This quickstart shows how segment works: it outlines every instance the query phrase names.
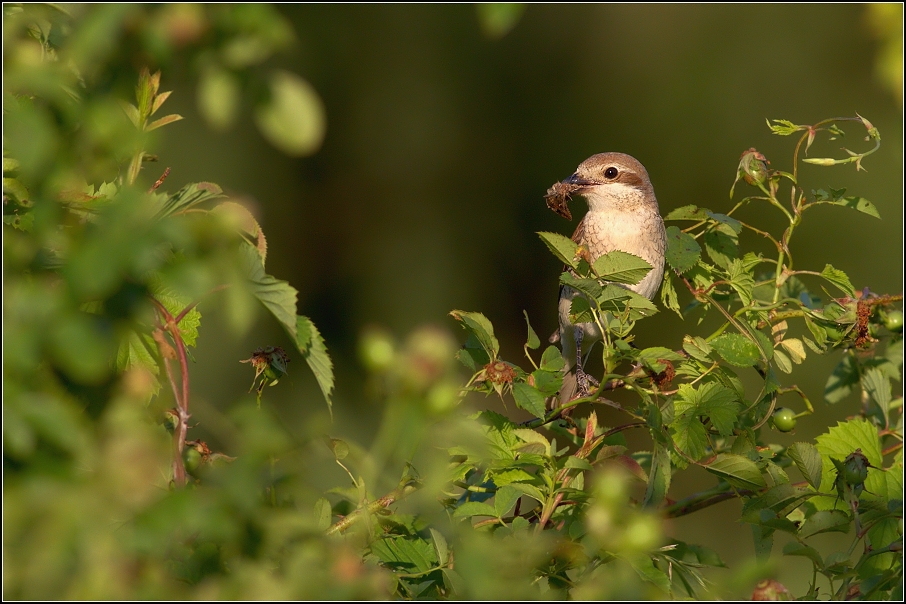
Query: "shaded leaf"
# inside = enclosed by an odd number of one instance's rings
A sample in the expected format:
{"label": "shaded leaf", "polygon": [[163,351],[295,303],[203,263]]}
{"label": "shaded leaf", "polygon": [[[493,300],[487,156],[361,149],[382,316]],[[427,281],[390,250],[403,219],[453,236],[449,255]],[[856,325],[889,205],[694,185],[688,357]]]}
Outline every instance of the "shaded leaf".
{"label": "shaded leaf", "polygon": [[804,521],[799,529],[799,537],[803,539],[819,533],[828,532],[848,532],[851,521],[850,515],[840,510],[819,510],[810,516]]}
{"label": "shaded leaf", "polygon": [[711,463],[706,466],[707,470],[723,478],[738,487],[748,489],[765,487],[766,483],[756,464],[746,457],[734,454],[720,453]]}
{"label": "shaded leaf", "polygon": [[855,295],[855,290],[847,275],[843,271],[836,269],[831,265],[827,264],[821,273],[822,277],[842,290],[846,295],[851,297]]}
{"label": "shaded leaf", "polygon": [[761,359],[761,354],[758,347],[751,340],[740,334],[725,333],[719,336],[710,342],[711,347],[726,361],[731,364],[740,367],[748,367],[753,365]]}
{"label": "shaded leaf", "polygon": [[666,229],[667,239],[666,262],[679,274],[684,273],[693,267],[698,260],[701,254],[701,249],[698,243],[691,235],[684,233],[677,227],[671,226]]}
{"label": "shaded leaf", "polygon": [[535,349],[539,348],[541,343],[539,338],[537,334],[530,324],[529,318],[527,313],[524,309],[524,314],[527,326],[528,333],[527,337],[526,346],[531,349]]}
{"label": "shaded leaf", "polygon": [[544,395],[535,388],[526,383],[514,383],[512,389],[514,398],[517,406],[530,412],[536,417],[541,418],[545,417],[546,408]]}
{"label": "shaded leaf", "polygon": [[499,343],[493,332],[493,327],[490,321],[481,313],[453,310],[449,314],[454,318],[462,323],[464,328],[469,332],[474,335],[483,348],[487,353],[491,360],[496,359],[499,351]]}
{"label": "shaded leaf", "polygon": [[334,386],[334,378],[332,361],[328,354],[325,343],[317,328],[307,317],[297,315],[295,343],[315,377],[321,391],[332,413],[331,393]]}
{"label": "shaded leaf", "polygon": [[798,442],[790,446],[787,451],[787,455],[795,464],[809,484],[816,490],[820,488],[822,476],[822,463],[820,453],[816,447],[808,443]]}

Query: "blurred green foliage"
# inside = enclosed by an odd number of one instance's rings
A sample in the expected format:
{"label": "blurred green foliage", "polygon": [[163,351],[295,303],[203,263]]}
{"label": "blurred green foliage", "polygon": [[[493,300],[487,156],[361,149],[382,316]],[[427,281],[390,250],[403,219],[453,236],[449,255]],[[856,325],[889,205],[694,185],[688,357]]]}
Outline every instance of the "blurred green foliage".
{"label": "blurred green foliage", "polygon": [[[577,271],[591,303],[574,311],[606,321],[614,336],[603,359],[607,373],[636,366],[624,376],[641,398],[633,422],[608,429],[592,414],[573,425],[555,423],[544,402],[559,390],[562,360],[552,347],[538,355],[540,340],[530,324],[524,348],[530,369],[502,360],[508,347],[481,313],[453,312],[470,334],[462,348],[445,329],[417,328],[403,342],[375,327],[359,340],[366,392],[383,410],[367,447],[344,436],[354,430],[344,423],[287,425],[261,390],[298,372],[288,361],[304,358],[330,404],[334,376],[324,341],[311,319],[297,314],[297,289],[265,272],[269,243],[245,201],[206,181],[169,188],[170,167],[156,161],[177,114],[156,113],[169,99],[169,73],[195,84],[197,110],[210,127],[225,132],[251,121],[268,143],[289,156],[311,155],[324,141],[326,112],[314,87],[279,63],[279,54],[298,44],[291,21],[268,5],[4,5],[4,9],[4,597],[12,599],[190,599],[538,598],[625,599],[748,595],[770,565],[743,565],[713,585],[707,570],[725,566],[716,551],[669,537],[665,522],[733,496],[746,499],[742,520],[752,526],[758,553],[771,552],[774,532],[792,534],[782,553],[806,558],[839,595],[902,598],[902,480],[902,398],[892,390],[902,367],[902,316],[890,300],[861,306],[846,273],[829,266],[812,276],[844,290],[845,298],[815,295],[780,267],[792,263],[784,244],[774,273],[754,280],[755,262],[741,251],[739,220],[687,205],[671,215],[694,226],[676,230],[670,265],[697,286],[689,311],[756,300],[785,304],[802,313],[809,333],[788,333],[772,315],[770,337],[756,325],[685,340],[682,354],[661,346],[639,350],[620,340],[656,308],[600,281],[632,282],[643,268],[620,256],[582,267],[563,237],[543,237],[553,252]],[[762,444],[781,385],[774,369],[787,374],[806,357],[805,344],[815,353],[845,349],[824,393],[830,403],[861,392],[863,417],[827,430],[816,444]],[[206,337],[201,313],[224,317],[218,338],[248,337],[261,303],[294,350],[265,345],[251,357],[260,410],[239,389],[206,413],[211,425],[196,427],[189,419],[205,394],[189,388],[188,375],[237,373],[190,351]],[[667,501],[672,471],[687,464],[707,466],[717,478],[717,486],[677,502]],[[493,411],[462,413],[467,388],[502,395],[536,418],[524,425]],[[488,38],[503,37],[531,12],[520,5],[480,5],[477,16]],[[813,192],[804,205],[832,204],[876,216],[872,202],[832,189]],[[773,177],[750,155],[738,176],[778,205]],[[817,533],[854,530],[849,552],[820,552],[805,541]],[[664,400],[649,381],[675,362],[687,383]],[[754,398],[732,368],[757,366],[765,388]],[[638,426],[652,434],[652,451],[629,446],[622,432]],[[186,437],[189,429],[217,431],[223,452]],[[663,304],[679,312],[677,292],[668,274]],[[776,122],[775,134],[791,134],[807,127]],[[785,470],[795,467],[805,483],[791,486]],[[474,373],[465,388],[455,358]],[[866,535],[876,550],[855,551]]]}

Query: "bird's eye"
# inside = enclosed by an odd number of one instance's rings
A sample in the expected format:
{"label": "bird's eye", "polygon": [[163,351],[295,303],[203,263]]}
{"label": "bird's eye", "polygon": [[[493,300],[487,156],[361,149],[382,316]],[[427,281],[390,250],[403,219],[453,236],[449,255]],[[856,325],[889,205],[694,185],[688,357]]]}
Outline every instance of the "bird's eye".
{"label": "bird's eye", "polygon": [[614,179],[618,176],[619,172],[616,167],[610,167],[606,169],[605,173],[605,177],[609,179]]}

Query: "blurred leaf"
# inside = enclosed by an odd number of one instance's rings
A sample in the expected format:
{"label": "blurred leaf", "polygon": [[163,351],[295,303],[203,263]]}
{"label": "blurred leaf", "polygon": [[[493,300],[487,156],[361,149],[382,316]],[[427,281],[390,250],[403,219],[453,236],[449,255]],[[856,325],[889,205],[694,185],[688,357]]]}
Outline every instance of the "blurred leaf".
{"label": "blurred leaf", "polygon": [[520,491],[510,486],[505,486],[498,489],[494,498],[494,507],[497,517],[502,517],[510,511],[522,495]]}
{"label": "blurred leaf", "polygon": [[892,391],[890,382],[886,375],[879,368],[871,367],[866,370],[861,379],[863,389],[868,393],[871,398],[880,408],[886,419],[889,409],[889,404],[892,398]]}
{"label": "blurred leaf", "polygon": [[332,515],[331,505],[328,500],[322,497],[315,502],[314,513],[316,525],[319,530],[326,530],[331,525]]}
{"label": "blurred leaf", "polygon": [[638,575],[644,580],[654,585],[667,594],[671,594],[671,585],[670,580],[665,572],[655,567],[651,559],[648,555],[636,555],[632,556],[627,556],[627,560]]}
{"label": "blurred leaf", "polygon": [[858,368],[854,358],[851,353],[846,351],[826,382],[824,393],[825,400],[831,404],[839,402],[849,395],[852,391],[854,386],[859,383],[860,379]]}
{"label": "blurred leaf", "polygon": [[480,3],[475,5],[480,25],[483,32],[488,38],[495,39],[502,38],[514,28],[522,16],[526,8],[525,3]]}
{"label": "blurred leaf", "polygon": [[403,536],[387,536],[371,543],[370,548],[372,553],[388,566],[406,572],[424,572],[434,568],[437,564],[436,553],[433,546],[423,539]]}
{"label": "blurred leaf", "polygon": [[671,467],[670,456],[666,447],[658,442],[655,446],[651,459],[651,466],[645,494],[643,501],[643,506],[649,508],[658,506],[665,500],[670,485],[672,473]]}
{"label": "blurred leaf", "polygon": [[783,555],[798,556],[806,557],[813,561],[818,569],[824,569],[824,564],[822,558],[819,552],[813,548],[795,541],[790,541],[783,547]]}
{"label": "blurred leaf", "polygon": [[147,125],[145,129],[147,131],[152,131],[156,129],[171,123],[182,120],[184,118],[180,115],[174,114],[170,114],[154,121]]}
{"label": "blurred leaf", "polygon": [[175,193],[167,197],[158,211],[157,216],[161,218],[174,215],[185,211],[206,202],[223,198],[224,196],[221,188],[217,184],[206,182],[188,184]]}
{"label": "blurred leaf", "polygon": [[229,128],[234,122],[238,113],[240,97],[240,89],[236,78],[228,70],[213,66],[202,71],[198,85],[197,100],[200,113],[211,127],[216,130],[223,131]]}
{"label": "blurred leaf", "polygon": [[446,540],[442,533],[432,528],[430,531],[437,555],[438,563],[439,566],[446,566],[449,559],[449,548]]}
{"label": "blurred leaf", "polygon": [[466,502],[455,509],[454,518],[468,518],[476,516],[483,516],[496,517],[497,515],[495,508],[486,503],[478,502]]}
{"label": "blurred leaf", "polygon": [[320,147],[326,128],[326,117],[324,107],[317,93],[308,82],[296,75],[285,71],[276,71],[271,75],[270,82],[271,98],[267,103],[256,108],[254,115],[257,126],[266,139],[278,149],[291,156],[304,156],[313,154]]}
{"label": "blurred leaf", "polygon": [[691,235],[684,233],[677,227],[672,226],[667,228],[667,239],[666,262],[679,274],[684,273],[693,267],[698,260],[701,254],[701,249],[698,243]]}

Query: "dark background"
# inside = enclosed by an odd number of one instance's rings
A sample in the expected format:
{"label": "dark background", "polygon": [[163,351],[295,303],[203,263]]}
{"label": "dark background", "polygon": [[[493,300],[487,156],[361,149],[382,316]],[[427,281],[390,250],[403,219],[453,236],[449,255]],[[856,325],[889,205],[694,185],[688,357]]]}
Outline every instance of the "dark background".
{"label": "dark background", "polygon": [[[827,262],[848,273],[855,286],[886,294],[902,292],[902,95],[891,91],[875,73],[882,46],[865,5],[718,5],[712,6],[530,5],[512,32],[497,40],[483,34],[474,5],[389,6],[280,5],[296,30],[298,43],[275,63],[310,80],[326,105],[327,133],[321,150],[309,158],[291,159],[266,144],[247,118],[226,134],[210,132],[197,111],[190,72],[164,75],[163,88],[175,90],[168,107],[188,118],[169,128],[159,158],[173,169],[167,189],[200,179],[217,182],[252,205],[269,240],[268,271],[299,289],[299,310],[318,324],[336,366],[335,432],[367,443],[381,409],[363,393],[362,368],[355,355],[357,338],[367,325],[383,325],[399,338],[426,322],[459,331],[447,314],[452,309],[481,311],[494,323],[506,359],[521,362],[526,309],[542,340],[555,329],[558,263],[534,233],[544,230],[570,234],[575,227],[545,208],[543,193],[592,153],[617,150],[636,156],[648,169],[663,213],[691,203],[724,213],[733,206],[728,197],[740,153],[753,146],[767,155],[773,168],[790,170],[795,138],[771,135],[764,119],[785,118],[801,125],[858,112],[880,129],[883,145],[858,174],[853,165],[825,168],[803,165],[800,174],[804,189],[842,187],[875,203],[883,221],[836,206],[808,212],[792,243],[797,267],[820,271]],[[247,339],[238,343],[218,334],[218,315],[206,313],[193,378],[193,414],[205,430],[251,381],[251,372],[236,362],[260,345],[290,345],[276,325],[262,319]],[[748,527],[732,522],[736,503],[724,503],[703,527],[697,514],[674,523],[674,535],[716,547],[727,563],[753,554]],[[301,359],[294,360],[287,378],[265,393],[265,402],[291,424],[325,421],[325,408]],[[829,410],[821,397],[825,379],[840,357],[809,354],[804,371],[793,375],[816,404],[819,418],[804,418],[788,441],[807,440],[858,409],[853,399]],[[636,327],[639,345],[679,346],[683,334],[703,330],[666,310]],[[840,145],[867,150],[860,124],[847,124],[845,141],[818,140],[809,155],[843,157]],[[738,217],[779,234],[784,225],[779,211],[754,203],[740,212]],[[714,481],[691,470],[669,494],[676,499]],[[794,593],[810,564],[784,561],[784,572]],[[750,231],[742,233],[741,248],[769,251]],[[497,400],[476,398],[473,407],[499,407]],[[574,222],[586,211],[583,200],[573,201]]]}

